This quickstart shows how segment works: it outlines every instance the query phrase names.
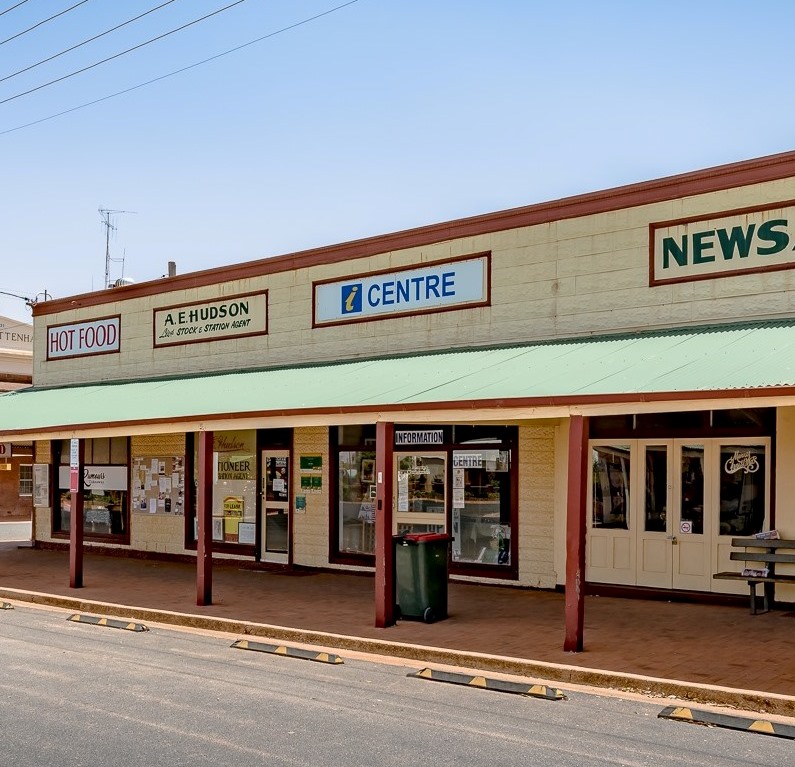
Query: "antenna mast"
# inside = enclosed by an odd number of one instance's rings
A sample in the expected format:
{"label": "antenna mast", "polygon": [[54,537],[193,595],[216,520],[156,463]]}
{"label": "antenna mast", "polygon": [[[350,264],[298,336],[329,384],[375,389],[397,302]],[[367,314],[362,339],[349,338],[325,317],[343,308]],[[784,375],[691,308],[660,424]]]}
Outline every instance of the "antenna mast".
{"label": "antenna mast", "polygon": [[[134,211],[118,210],[107,209],[100,207],[98,210],[102,219],[103,225],[106,231],[105,273],[104,278],[104,288],[110,288],[110,265],[113,260],[110,255],[109,243],[111,230],[115,231],[118,227],[111,221],[111,216],[118,214],[135,213]],[[122,257],[121,262],[125,261]]]}

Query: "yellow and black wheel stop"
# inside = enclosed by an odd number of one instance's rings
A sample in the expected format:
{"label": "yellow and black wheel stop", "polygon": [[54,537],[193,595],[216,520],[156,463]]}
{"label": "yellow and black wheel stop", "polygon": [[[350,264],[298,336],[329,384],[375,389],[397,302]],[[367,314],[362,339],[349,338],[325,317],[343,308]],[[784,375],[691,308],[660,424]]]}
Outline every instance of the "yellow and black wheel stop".
{"label": "yellow and black wheel stop", "polygon": [[237,649],[242,649],[288,657],[330,664],[342,664],[343,660],[337,655],[331,653],[320,651],[315,651],[283,645],[275,645],[246,640],[237,640],[230,647]]}
{"label": "yellow and black wheel stop", "polygon": [[145,625],[129,621],[120,620],[89,615],[73,614],[68,619],[69,621],[114,628],[137,632],[142,632],[150,630]]}
{"label": "yellow and black wheel stop", "polygon": [[421,671],[408,674],[408,676],[428,680],[475,687],[501,692],[516,694],[550,700],[565,700],[566,696],[561,690],[538,684],[531,685],[478,676],[474,676],[425,668]]}
{"label": "yellow and black wheel stop", "polygon": [[762,719],[756,719],[706,711],[695,710],[687,707],[667,707],[658,714],[658,718],[663,718],[703,725],[757,733],[791,739],[795,740],[795,727]]}

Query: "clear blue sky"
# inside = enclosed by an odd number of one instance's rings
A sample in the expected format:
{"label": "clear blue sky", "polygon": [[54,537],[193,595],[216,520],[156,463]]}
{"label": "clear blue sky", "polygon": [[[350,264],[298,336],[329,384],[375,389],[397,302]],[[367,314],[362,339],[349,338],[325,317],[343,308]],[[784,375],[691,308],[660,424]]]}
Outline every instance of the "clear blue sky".
{"label": "clear blue sky", "polygon": [[[362,0],[221,58],[102,102],[19,130],[13,129],[133,87],[328,11],[346,0],[248,0],[189,28],[61,82],[13,98],[231,4],[233,0],[177,0],[120,30],[20,74],[8,76],[161,4],[165,0],[92,0],[14,39],[7,40],[80,0],[0,0],[0,290],[32,297],[45,291],[56,298],[103,288],[105,270],[105,236],[98,208],[134,211],[112,217],[111,257],[125,259],[124,274],[137,282],[161,277],[174,260],[180,274],[562,197],[795,149],[795,100],[792,88],[795,3],[788,0]],[[0,295],[0,314],[21,320],[30,319],[24,301]],[[111,279],[121,276],[122,263],[111,263]]]}

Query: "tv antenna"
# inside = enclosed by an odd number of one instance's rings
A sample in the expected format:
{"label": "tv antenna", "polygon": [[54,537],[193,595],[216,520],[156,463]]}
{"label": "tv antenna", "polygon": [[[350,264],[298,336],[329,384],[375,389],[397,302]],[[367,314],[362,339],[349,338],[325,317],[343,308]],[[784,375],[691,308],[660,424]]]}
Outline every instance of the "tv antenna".
{"label": "tv antenna", "polygon": [[104,288],[110,288],[110,266],[111,262],[118,262],[122,263],[122,277],[123,271],[124,258],[118,259],[111,259],[109,243],[111,230],[115,231],[118,228],[111,217],[120,214],[134,214],[134,211],[108,209],[100,207],[98,210],[102,219],[103,225],[106,231],[105,273],[104,278]]}
{"label": "tv antenna", "polygon": [[42,300],[46,301],[53,297],[51,295],[46,289],[44,291],[37,294],[33,298],[5,291],[0,291],[0,295],[9,296],[23,300],[29,308],[34,307],[39,301],[39,296],[43,296]]}

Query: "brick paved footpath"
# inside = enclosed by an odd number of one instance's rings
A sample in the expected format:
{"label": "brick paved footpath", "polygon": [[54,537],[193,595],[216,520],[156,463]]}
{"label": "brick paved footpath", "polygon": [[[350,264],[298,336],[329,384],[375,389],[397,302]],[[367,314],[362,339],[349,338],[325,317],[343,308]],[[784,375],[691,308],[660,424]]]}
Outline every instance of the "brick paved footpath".
{"label": "brick paved footpath", "polygon": [[216,617],[358,637],[524,659],[740,689],[769,692],[795,697],[795,605],[752,617],[746,603],[730,606],[587,596],[585,608],[585,650],[581,653],[563,653],[564,599],[560,593],[452,582],[449,589],[449,619],[432,624],[406,620],[384,630],[374,627],[374,586],[372,576],[326,572],[283,574],[216,563],[213,572],[213,605],[196,606],[196,567],[192,564],[106,556],[85,552],[84,588],[70,589],[68,551],[38,550],[0,543],[0,589],[14,589],[115,604]]}

